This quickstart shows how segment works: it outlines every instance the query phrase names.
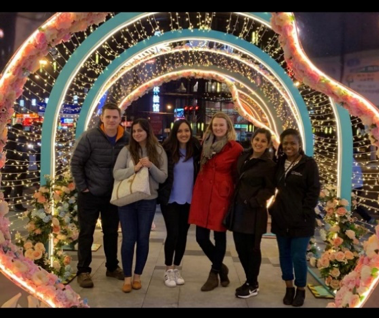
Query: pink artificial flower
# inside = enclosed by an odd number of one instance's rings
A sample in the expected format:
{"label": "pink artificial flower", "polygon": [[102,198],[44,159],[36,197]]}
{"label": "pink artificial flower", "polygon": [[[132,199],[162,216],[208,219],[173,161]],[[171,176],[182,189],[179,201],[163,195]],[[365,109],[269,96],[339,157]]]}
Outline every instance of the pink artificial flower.
{"label": "pink artificial flower", "polygon": [[351,296],[348,304],[349,306],[349,308],[353,308],[358,306],[360,302],[359,295],[355,294]]}
{"label": "pink artificial flower", "polygon": [[355,233],[354,231],[350,230],[346,230],[345,234],[351,239],[352,239],[352,240],[356,238]]}
{"label": "pink artificial flower", "polygon": [[17,273],[24,273],[28,272],[29,268],[26,263],[25,263],[20,260],[15,260],[13,264],[13,265],[12,269]]}
{"label": "pink artificial flower", "polygon": [[332,277],[337,278],[340,276],[340,272],[338,268],[336,267],[334,267],[329,273]]}
{"label": "pink artificial flower", "polygon": [[345,259],[345,253],[341,251],[337,251],[339,252],[335,253],[335,259],[340,262],[343,262]]}
{"label": "pink artificial flower", "polygon": [[48,44],[45,33],[43,31],[39,31],[34,38],[34,44],[35,48],[39,50],[39,51],[44,50],[48,47]]}
{"label": "pink artificial flower", "polygon": [[330,287],[335,290],[339,289],[340,287],[340,281],[336,279],[332,279],[330,283]]}
{"label": "pink artificial flower", "polygon": [[58,234],[60,231],[60,226],[53,226],[53,230],[51,231],[55,234]]}
{"label": "pink artificial flower", "polygon": [[64,265],[67,265],[71,263],[71,257],[68,255],[66,255],[63,260]]}
{"label": "pink artificial flower", "polygon": [[63,12],[65,13],[60,13],[57,17],[55,23],[55,28],[58,30],[68,29],[71,25],[73,23],[74,13],[68,12]]}
{"label": "pink artificial flower", "polygon": [[354,255],[351,251],[347,250],[345,252],[345,256],[347,260],[352,260],[354,259]]}
{"label": "pink artificial flower", "polygon": [[33,259],[36,260],[41,259],[43,254],[41,250],[34,250],[33,253]]}
{"label": "pink artificial flower", "polygon": [[343,242],[344,240],[341,238],[337,236],[336,238],[332,240],[333,245],[336,247],[340,246]]}
{"label": "pink artificial flower", "polygon": [[40,195],[37,199],[37,202],[42,204],[46,202],[46,198],[45,197],[41,195],[41,197]]}
{"label": "pink artificial flower", "polygon": [[346,208],[342,207],[340,207],[336,210],[336,214],[340,216],[344,216],[347,212]]}
{"label": "pink artificial flower", "polygon": [[26,250],[33,248],[33,243],[29,240],[25,242],[23,246],[25,251]]}

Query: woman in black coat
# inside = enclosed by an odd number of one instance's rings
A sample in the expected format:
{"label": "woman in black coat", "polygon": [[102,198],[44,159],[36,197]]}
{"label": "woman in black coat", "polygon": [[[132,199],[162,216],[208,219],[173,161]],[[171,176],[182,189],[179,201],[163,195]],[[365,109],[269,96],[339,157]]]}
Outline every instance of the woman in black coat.
{"label": "woman in black coat", "polygon": [[233,232],[233,236],[237,252],[246,276],[246,281],[243,285],[236,289],[235,297],[242,298],[247,298],[257,295],[259,290],[258,277],[261,264],[261,251],[260,246],[262,235],[266,232],[267,224],[267,200],[273,195],[275,190],[273,180],[275,168],[275,163],[270,159],[269,150],[271,143],[271,135],[270,131],[261,128],[256,130],[251,139],[252,149],[249,149],[242,153],[238,160],[237,165],[238,179],[235,191],[229,229]]}
{"label": "woman in black coat", "polygon": [[[314,234],[316,215],[314,209],[317,205],[320,191],[319,173],[317,165],[314,159],[305,155],[302,149],[302,142],[301,137],[298,131],[294,129],[288,129],[283,131],[280,137],[281,147],[284,153],[278,160],[275,176],[275,183],[278,190],[275,201],[269,210],[272,218],[272,232],[276,234],[279,251],[280,266],[282,271],[282,278],[286,284],[286,293],[283,299],[284,305],[302,306],[305,298],[305,291],[307,275],[307,263],[306,259],[307,247],[310,239]],[[294,285],[297,286],[296,295]]]}
{"label": "woman in black coat", "polygon": [[185,251],[188,231],[189,227],[188,219],[190,206],[192,198],[192,192],[196,177],[199,170],[199,162],[201,150],[200,142],[196,138],[192,136],[192,130],[189,122],[183,119],[175,122],[170,134],[163,144],[165,150],[168,158],[168,177],[164,183],[160,185],[158,192],[158,199],[165,222],[167,233],[164,247],[165,253],[165,261],[166,269],[164,277],[165,286],[172,287],[186,283],[177,268],[180,264]]}

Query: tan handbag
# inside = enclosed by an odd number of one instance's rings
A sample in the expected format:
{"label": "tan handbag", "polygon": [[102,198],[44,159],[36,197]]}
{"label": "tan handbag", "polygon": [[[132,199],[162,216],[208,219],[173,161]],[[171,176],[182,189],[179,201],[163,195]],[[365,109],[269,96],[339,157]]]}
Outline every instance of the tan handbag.
{"label": "tan handbag", "polygon": [[110,203],[117,206],[122,206],[133,203],[137,201],[143,200],[151,195],[150,191],[149,178],[149,172],[147,167],[143,167],[137,172],[128,178],[123,180],[115,180],[114,183],[111,200],[110,199]]}

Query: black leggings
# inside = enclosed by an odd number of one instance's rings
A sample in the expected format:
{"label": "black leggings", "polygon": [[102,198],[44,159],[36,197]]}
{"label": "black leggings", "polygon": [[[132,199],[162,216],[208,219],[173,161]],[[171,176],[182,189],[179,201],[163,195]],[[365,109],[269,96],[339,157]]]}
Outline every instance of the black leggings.
{"label": "black leggings", "polygon": [[214,238],[215,244],[212,243],[210,239],[210,230],[196,225],[196,239],[201,248],[208,258],[212,263],[212,270],[219,272],[221,269],[222,264],[226,251],[226,232],[220,232],[214,231]]}
{"label": "black leggings", "polygon": [[189,226],[188,220],[190,205],[186,204],[183,205],[175,203],[170,204],[166,205],[161,204],[161,209],[164,219],[166,227],[167,232],[167,236],[165,242],[164,248],[165,254],[165,265],[168,266],[173,266],[171,265],[179,266],[182,260],[185,251]]}
{"label": "black leggings", "polygon": [[[233,232],[233,236],[235,244],[236,250],[245,273],[247,281],[251,286],[256,286],[258,283],[258,277],[260,269],[261,263],[261,252],[260,245],[261,237],[257,237],[253,234],[248,234]],[[257,239],[260,242],[256,242]]]}

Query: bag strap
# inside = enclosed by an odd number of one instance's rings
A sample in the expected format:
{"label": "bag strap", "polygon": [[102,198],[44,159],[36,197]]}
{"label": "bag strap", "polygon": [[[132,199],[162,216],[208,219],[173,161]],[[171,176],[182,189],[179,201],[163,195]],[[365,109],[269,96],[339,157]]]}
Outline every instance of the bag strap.
{"label": "bag strap", "polygon": [[136,176],[136,172],[133,176],[133,178],[127,182],[130,182],[130,193],[132,194],[133,193],[132,188],[132,186]]}
{"label": "bag strap", "polygon": [[[130,182],[130,193],[134,193],[132,191],[132,185],[134,180],[136,176],[136,173],[134,173],[133,178],[130,180],[127,181]],[[119,195],[119,191],[121,186],[123,182],[122,182],[123,180],[120,182],[119,183],[117,187],[117,198],[118,200],[120,196]],[[128,179],[123,179],[125,180],[126,180]]]}

